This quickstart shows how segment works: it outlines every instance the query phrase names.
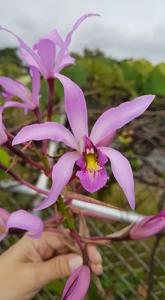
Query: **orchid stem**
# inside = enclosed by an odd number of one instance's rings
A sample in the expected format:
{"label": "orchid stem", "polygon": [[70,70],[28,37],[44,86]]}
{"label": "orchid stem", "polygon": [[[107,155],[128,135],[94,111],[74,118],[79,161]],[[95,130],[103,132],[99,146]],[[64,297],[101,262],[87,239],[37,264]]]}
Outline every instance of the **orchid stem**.
{"label": "orchid stem", "polygon": [[20,177],[12,171],[10,170],[5,166],[1,163],[0,164],[0,169],[4,170],[4,171],[12,176],[15,180],[24,185],[40,194],[42,194],[46,196],[48,195],[48,192],[45,191],[39,188],[38,188],[32,184],[25,180]]}
{"label": "orchid stem", "polygon": [[49,78],[48,81],[49,92],[48,103],[48,121],[51,121],[52,117],[53,107],[53,102],[55,98],[55,79],[53,78]]}
{"label": "orchid stem", "polygon": [[50,176],[50,172],[51,170],[49,162],[48,157],[44,155],[45,154],[39,152],[38,149],[34,148],[34,151],[35,153],[42,162],[45,168],[45,174],[48,176]]}
{"label": "orchid stem", "polygon": [[73,230],[75,227],[73,220],[69,214],[66,204],[65,205],[64,201],[62,197],[59,197],[58,203],[56,204],[58,204],[58,208],[60,212],[61,212],[64,217],[64,219],[68,229]]}
{"label": "orchid stem", "polygon": [[34,110],[34,113],[38,122],[38,123],[42,123],[42,116],[40,111],[38,107]]}
{"label": "orchid stem", "polygon": [[88,260],[88,255],[86,249],[86,247],[84,247],[81,241],[81,239],[78,233],[75,229],[72,229],[71,231],[71,235],[72,237],[75,241],[79,247],[82,253],[83,259],[83,263],[84,265],[88,265],[89,259]]}
{"label": "orchid stem", "polygon": [[45,170],[43,166],[38,163],[34,161],[28,157],[21,151],[18,149],[17,149],[13,146],[11,144],[8,140],[4,145],[5,146],[11,151],[26,162],[27,163],[31,165],[32,167],[36,168],[45,172]]}
{"label": "orchid stem", "polygon": [[75,228],[75,224],[74,224],[73,220],[69,214],[67,207],[62,197],[60,197],[57,204],[58,204],[58,208],[60,212],[61,212],[64,217],[64,222],[65,220],[68,229],[70,229],[71,235],[74,240],[79,247],[82,253],[84,265],[88,265],[88,256],[86,250],[81,241],[81,239]]}
{"label": "orchid stem", "polygon": [[[47,80],[48,84],[49,91],[48,100],[48,107],[47,118],[48,122],[50,122],[52,118],[53,108],[53,104],[55,97],[55,80],[54,78],[50,78]],[[44,156],[46,156],[48,151],[48,140],[45,140],[43,143],[42,152]]]}

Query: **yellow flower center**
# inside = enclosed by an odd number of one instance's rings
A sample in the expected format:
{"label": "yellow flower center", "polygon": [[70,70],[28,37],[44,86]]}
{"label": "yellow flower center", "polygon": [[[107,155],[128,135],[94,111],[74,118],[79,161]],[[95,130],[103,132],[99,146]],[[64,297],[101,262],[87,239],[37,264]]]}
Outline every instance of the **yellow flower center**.
{"label": "yellow flower center", "polygon": [[96,160],[95,154],[93,153],[88,153],[90,154],[86,154],[85,157],[86,167],[88,171],[96,171],[100,170],[100,167]]}

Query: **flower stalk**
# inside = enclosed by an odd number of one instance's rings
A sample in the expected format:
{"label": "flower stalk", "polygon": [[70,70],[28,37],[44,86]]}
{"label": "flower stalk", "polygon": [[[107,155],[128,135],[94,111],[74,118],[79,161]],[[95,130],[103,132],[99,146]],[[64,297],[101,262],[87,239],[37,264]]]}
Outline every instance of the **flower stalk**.
{"label": "flower stalk", "polygon": [[53,108],[53,104],[55,97],[55,80],[54,78],[50,78],[47,80],[49,89],[48,104],[48,121],[51,121],[52,117]]}
{"label": "flower stalk", "polygon": [[47,196],[48,194],[49,193],[45,191],[39,188],[38,188],[32,184],[27,181],[23,179],[11,170],[10,170],[1,163],[0,164],[0,169],[4,170],[4,171],[12,176],[15,180],[24,185],[40,194]]}
{"label": "flower stalk", "polygon": [[10,142],[8,140],[4,145],[4,146],[19,157],[27,163],[31,165],[33,167],[37,169],[45,172],[45,168],[41,165],[30,158],[24,154],[21,150],[17,149],[15,148],[17,147],[12,146]]}
{"label": "flower stalk", "polygon": [[64,221],[66,224],[68,229],[72,230],[70,231],[74,230],[75,227],[74,222],[72,217],[71,219],[70,213],[69,215],[68,209],[65,203],[64,202],[63,198],[60,196],[57,204],[58,208],[58,209],[64,217]]}

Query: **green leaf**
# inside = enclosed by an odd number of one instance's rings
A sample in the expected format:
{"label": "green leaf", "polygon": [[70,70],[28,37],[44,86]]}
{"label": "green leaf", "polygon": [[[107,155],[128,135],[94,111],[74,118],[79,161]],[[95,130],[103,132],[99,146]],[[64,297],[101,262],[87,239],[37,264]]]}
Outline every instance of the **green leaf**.
{"label": "green leaf", "polygon": [[63,71],[64,75],[70,78],[71,79],[81,87],[84,87],[86,85],[88,76],[88,72],[84,67],[80,65],[75,65],[77,66],[71,66]]}
{"label": "green leaf", "polygon": [[0,149],[0,162],[7,167],[9,167],[10,161],[10,156],[6,150],[4,150],[1,146]]}
{"label": "green leaf", "polygon": [[[10,159],[11,159],[7,151],[5,150],[1,147],[0,148],[0,162],[4,164],[3,165],[6,167],[9,167],[10,163]],[[6,174],[6,172],[1,169],[0,170],[0,180],[5,179],[10,175]]]}
{"label": "green leaf", "polygon": [[52,121],[55,122],[60,123],[60,115],[54,114],[52,117]]}
{"label": "green leaf", "polygon": [[65,280],[61,279],[62,280],[57,280],[50,282],[47,286],[48,290],[55,293],[56,294],[61,295],[64,288],[65,282]]}
{"label": "green leaf", "polygon": [[160,63],[162,64],[157,65],[153,70],[148,76],[145,83],[144,88],[144,92],[146,93],[150,93],[163,96],[165,95],[165,63]]}

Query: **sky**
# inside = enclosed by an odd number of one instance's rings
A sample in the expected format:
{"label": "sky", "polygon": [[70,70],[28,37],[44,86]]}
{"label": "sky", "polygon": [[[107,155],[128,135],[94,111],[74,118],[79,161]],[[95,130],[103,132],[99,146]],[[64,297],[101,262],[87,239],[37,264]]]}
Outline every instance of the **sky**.
{"label": "sky", "polygon": [[[105,52],[106,55],[116,59],[133,58],[137,59],[144,58],[151,60],[154,64],[165,61],[165,0],[27,0],[0,0],[0,25],[12,30],[19,35],[31,45],[35,41],[56,27],[64,38],[67,32],[78,17],[84,13],[91,12],[99,13],[101,17],[94,17],[89,19],[84,22],[74,35],[70,49],[81,53],[85,47],[91,49],[99,49]],[[16,46],[16,40],[6,33],[0,32],[0,48]]]}

